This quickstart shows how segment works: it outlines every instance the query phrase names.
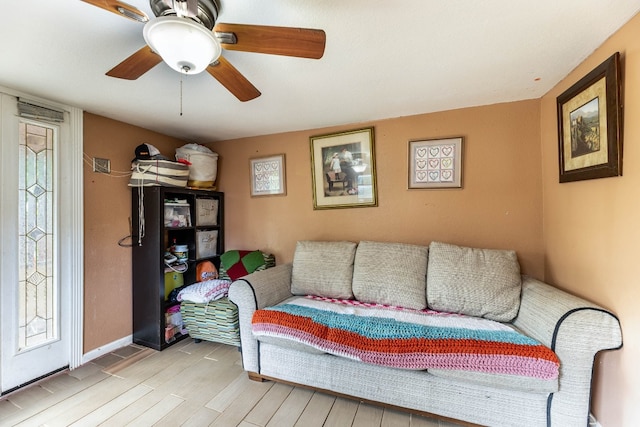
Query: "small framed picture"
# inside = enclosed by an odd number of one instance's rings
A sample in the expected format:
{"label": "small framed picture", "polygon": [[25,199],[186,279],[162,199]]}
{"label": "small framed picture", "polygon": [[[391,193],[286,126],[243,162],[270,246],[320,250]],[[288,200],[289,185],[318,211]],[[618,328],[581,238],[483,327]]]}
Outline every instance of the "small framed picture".
{"label": "small framed picture", "polygon": [[454,137],[456,138],[434,139],[409,141],[409,168],[408,189],[441,188],[462,188],[462,137]]}
{"label": "small framed picture", "polygon": [[622,175],[622,108],[620,90],[620,75],[619,54],[617,52],[559,96],[557,100],[559,155],[559,183]]}
{"label": "small framed picture", "polygon": [[373,127],[310,137],[312,168],[313,198],[313,208],[317,210],[324,209],[363,207],[377,206],[376,176]]}
{"label": "small framed picture", "polygon": [[272,155],[274,156],[255,158],[250,159],[251,181],[251,197],[279,195],[286,195],[285,154]]}

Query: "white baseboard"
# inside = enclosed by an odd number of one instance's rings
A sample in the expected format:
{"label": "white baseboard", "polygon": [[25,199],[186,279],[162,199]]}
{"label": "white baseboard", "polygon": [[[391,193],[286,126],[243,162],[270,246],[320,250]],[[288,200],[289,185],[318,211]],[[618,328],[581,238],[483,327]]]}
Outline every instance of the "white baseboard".
{"label": "white baseboard", "polygon": [[132,343],[132,335],[127,336],[102,346],[87,353],[83,354],[82,359],[82,364],[87,363],[95,359],[119,348],[124,347]]}

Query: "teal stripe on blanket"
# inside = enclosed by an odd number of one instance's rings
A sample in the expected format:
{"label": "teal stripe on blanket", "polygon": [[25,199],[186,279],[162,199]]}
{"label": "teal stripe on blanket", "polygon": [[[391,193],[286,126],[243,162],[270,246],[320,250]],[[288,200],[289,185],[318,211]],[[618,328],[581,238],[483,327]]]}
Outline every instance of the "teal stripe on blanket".
{"label": "teal stripe on blanket", "polygon": [[540,343],[526,336],[513,331],[499,331],[430,326],[404,322],[389,318],[354,315],[341,313],[337,314],[331,311],[323,310],[290,304],[283,304],[265,309],[284,312],[289,314],[311,318],[315,322],[328,327],[340,329],[355,333],[373,339],[408,339],[412,338],[433,339],[469,339],[526,345],[539,345]]}

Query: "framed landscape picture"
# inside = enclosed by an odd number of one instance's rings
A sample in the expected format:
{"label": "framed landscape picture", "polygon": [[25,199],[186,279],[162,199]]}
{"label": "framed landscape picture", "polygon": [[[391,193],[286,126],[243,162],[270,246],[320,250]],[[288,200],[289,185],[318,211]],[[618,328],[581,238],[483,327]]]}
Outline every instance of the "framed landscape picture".
{"label": "framed landscape picture", "polygon": [[559,155],[559,182],[566,182],[622,175],[622,108],[620,90],[620,77],[619,52],[609,58],[559,96],[557,100]]}
{"label": "framed landscape picture", "polygon": [[374,138],[373,127],[310,137],[312,168],[313,202],[314,209],[323,209],[377,206],[376,171],[375,167]]}

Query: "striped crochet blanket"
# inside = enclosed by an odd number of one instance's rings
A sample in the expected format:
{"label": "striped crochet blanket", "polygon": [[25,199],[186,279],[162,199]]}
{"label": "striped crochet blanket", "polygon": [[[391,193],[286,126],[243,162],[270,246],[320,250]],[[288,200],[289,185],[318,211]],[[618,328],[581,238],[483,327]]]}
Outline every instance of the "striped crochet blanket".
{"label": "striped crochet blanket", "polygon": [[350,300],[330,300],[317,297],[300,297],[280,305],[255,311],[252,321],[252,330],[256,337],[272,337],[294,341],[331,354],[382,366],[421,370],[432,368],[462,370],[485,373],[508,374],[544,380],[558,380],[559,360],[549,348],[499,322],[467,316],[424,310],[414,310],[371,304],[366,304]]}

